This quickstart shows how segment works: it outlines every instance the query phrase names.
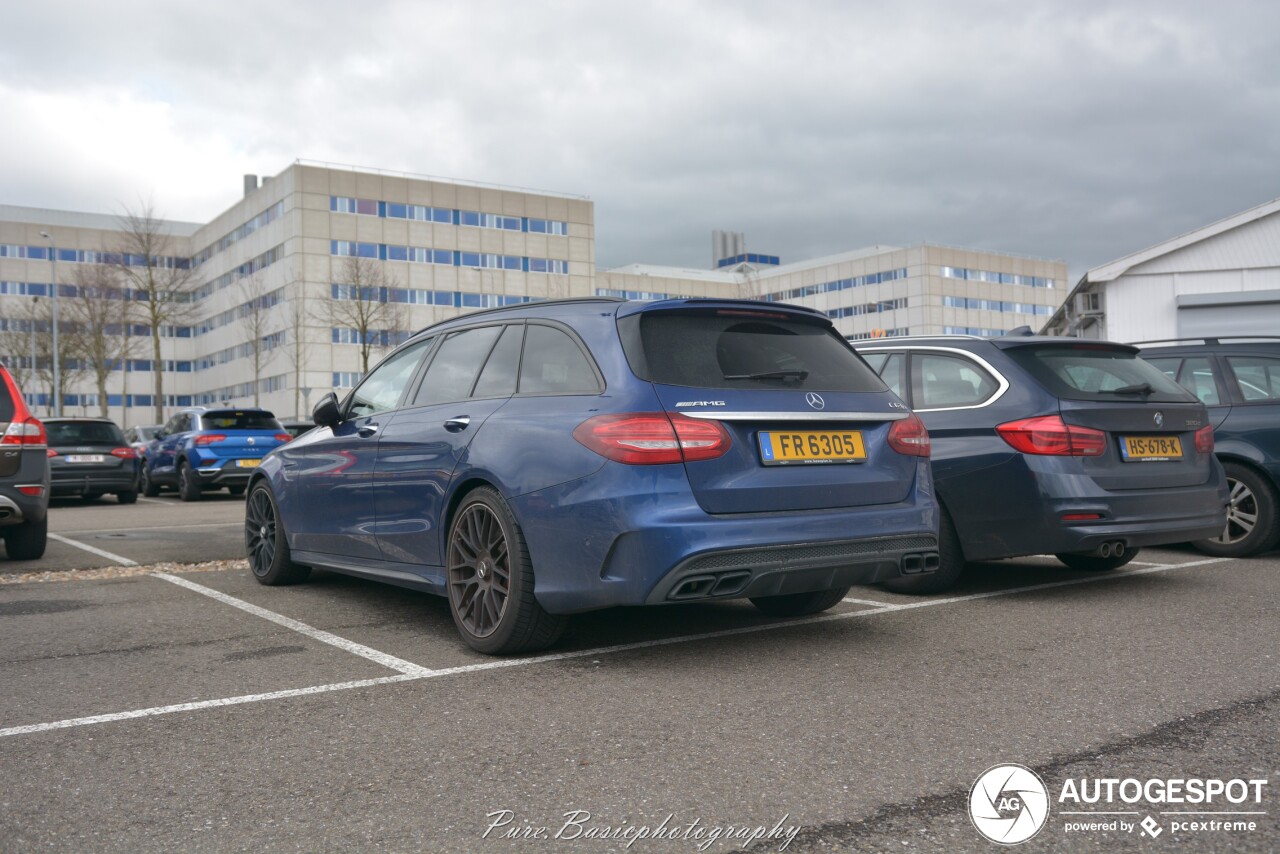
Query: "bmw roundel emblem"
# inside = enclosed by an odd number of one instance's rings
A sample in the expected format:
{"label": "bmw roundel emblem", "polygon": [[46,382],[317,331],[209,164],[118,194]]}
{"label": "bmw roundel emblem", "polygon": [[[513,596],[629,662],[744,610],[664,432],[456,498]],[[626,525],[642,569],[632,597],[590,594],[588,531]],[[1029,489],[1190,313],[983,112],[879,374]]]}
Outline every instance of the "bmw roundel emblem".
{"label": "bmw roundel emblem", "polygon": [[1162,427],[1164,422],[1164,417],[1162,412],[1156,411],[1154,415],[1154,422],[1156,427]]}
{"label": "bmw roundel emblem", "polygon": [[814,392],[810,392],[806,394],[805,399],[810,407],[817,410],[821,410],[825,408],[825,402],[821,395]]}

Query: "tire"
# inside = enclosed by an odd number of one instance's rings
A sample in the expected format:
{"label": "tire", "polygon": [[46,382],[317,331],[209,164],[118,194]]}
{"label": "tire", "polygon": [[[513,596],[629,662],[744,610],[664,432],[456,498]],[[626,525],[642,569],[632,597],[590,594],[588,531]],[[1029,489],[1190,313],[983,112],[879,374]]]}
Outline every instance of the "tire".
{"label": "tire", "polygon": [[1276,490],[1268,480],[1250,467],[1234,462],[1225,462],[1224,466],[1230,494],[1227,522],[1221,535],[1215,538],[1197,541],[1192,544],[1200,551],[1213,556],[1241,557],[1254,555],[1274,547],[1280,538],[1280,526],[1277,522],[1277,501]]}
{"label": "tire", "polygon": [[10,560],[36,560],[42,557],[46,549],[47,539],[47,518],[38,522],[28,521],[16,526],[3,528],[3,537],[7,554]]}
{"label": "tire", "polygon": [[180,499],[185,502],[199,501],[202,497],[198,477],[188,462],[184,460],[180,463],[178,472],[179,484],[178,488]]}
{"label": "tire", "polygon": [[293,584],[305,581],[310,576],[310,567],[293,563],[284,528],[279,519],[278,507],[270,490],[264,481],[255,486],[246,502],[245,530],[246,548],[250,569],[256,580],[263,585],[274,586]]}
{"label": "tire", "polygon": [[237,486],[229,486],[228,491],[231,496],[236,497],[243,495],[246,491],[246,487],[242,485]]}
{"label": "tire", "polygon": [[144,466],[140,476],[140,488],[143,496],[152,498],[157,497],[160,493],[160,487],[152,481],[148,468]]}
{"label": "tire", "polygon": [[118,503],[124,505],[137,503],[138,495],[137,491],[130,490],[117,493],[116,496]]}
{"label": "tire", "polygon": [[828,590],[806,593],[750,598],[750,602],[760,611],[766,615],[778,617],[793,617],[814,614],[827,610],[842,601],[849,590],[848,586]]}
{"label": "tire", "polygon": [[1135,558],[1141,549],[1137,547],[1126,547],[1121,554],[1105,558],[1089,554],[1069,553],[1059,553],[1054,556],[1070,569],[1081,571],[1101,572],[1114,570],[1128,563]]}
{"label": "tire", "polygon": [[939,556],[940,565],[937,570],[931,573],[904,576],[882,583],[883,588],[892,592],[916,595],[932,594],[942,592],[953,587],[961,576],[966,564],[961,544],[950,516],[946,509],[940,505]]}
{"label": "tire", "polygon": [[454,623],[467,645],[480,652],[490,654],[510,654],[543,649],[553,644],[561,635],[567,623],[567,617],[546,613],[534,597],[534,570],[522,532],[509,508],[498,492],[488,487],[480,487],[467,494],[458,507],[450,524],[446,554],[446,575],[449,604]]}

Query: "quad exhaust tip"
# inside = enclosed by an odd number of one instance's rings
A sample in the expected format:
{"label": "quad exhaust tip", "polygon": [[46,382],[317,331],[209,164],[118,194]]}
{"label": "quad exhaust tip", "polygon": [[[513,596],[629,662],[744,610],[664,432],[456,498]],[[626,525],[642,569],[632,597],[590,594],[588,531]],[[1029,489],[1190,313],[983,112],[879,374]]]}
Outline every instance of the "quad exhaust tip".
{"label": "quad exhaust tip", "polygon": [[926,552],[924,553],[912,553],[904,555],[901,561],[900,567],[902,574],[914,574],[936,572],[940,566],[940,558],[938,552]]}

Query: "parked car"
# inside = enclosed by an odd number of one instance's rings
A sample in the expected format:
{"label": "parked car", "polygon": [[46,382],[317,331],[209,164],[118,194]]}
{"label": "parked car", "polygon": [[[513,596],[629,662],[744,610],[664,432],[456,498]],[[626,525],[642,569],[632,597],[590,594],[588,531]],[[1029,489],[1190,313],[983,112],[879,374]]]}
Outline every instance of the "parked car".
{"label": "parked car", "polygon": [[128,444],[122,431],[114,422],[107,418],[65,417],[45,419],[51,478],[52,497],[79,496],[89,501],[111,492],[121,504],[132,504],[137,502],[140,460],[135,448]]}
{"label": "parked car", "polygon": [[467,644],[488,654],[545,648],[559,636],[568,614],[613,606],[747,599],[766,614],[791,616],[822,611],[841,601],[850,586],[935,571],[937,518],[928,465],[929,438],[922,425],[866,366],[820,313],[796,307],[727,299],[634,302],[597,298],[541,302],[469,314],[425,329],[385,358],[341,402],[330,392],[315,408],[316,429],[271,452],[252,476],[246,510],[246,540],[252,573],[263,585],[299,582],[316,566],[446,595],[455,624]]}
{"label": "parked car", "polygon": [[313,421],[298,419],[282,419],[281,422],[286,432],[295,438],[312,429],[316,426]]}
{"label": "parked car", "polygon": [[1220,338],[1138,343],[1143,357],[1204,401],[1215,430],[1215,452],[1225,468],[1230,497],[1227,522],[1217,536],[1195,541],[1195,547],[1208,554],[1233,557],[1253,555],[1274,548],[1280,540],[1280,397],[1280,337]]}
{"label": "parked car", "polygon": [[937,592],[956,582],[966,562],[1049,553],[1073,569],[1103,571],[1118,568],[1133,559],[1142,547],[1211,536],[1223,529],[1227,494],[1225,476],[1213,456],[1214,432],[1203,403],[1138,356],[1135,347],[1101,341],[1031,335],[1027,333],[997,337],[941,336],[856,342],[856,348],[894,391],[906,399],[928,427],[933,445],[932,468],[941,509],[941,571],[931,576],[890,581],[886,586],[902,592]]}
{"label": "parked car", "polygon": [[4,366],[0,364],[0,530],[8,558],[15,560],[34,560],[43,556],[47,540],[47,518],[50,478],[46,433],[43,423],[31,414],[14,379]]}
{"label": "parked car", "polygon": [[182,410],[170,418],[147,446],[142,466],[141,488],[144,495],[154,497],[165,487],[175,488],[183,501],[198,501],[205,490],[225,488],[233,495],[243,495],[251,475],[267,452],[292,438],[270,411],[258,408],[215,408],[193,407]]}
{"label": "parked car", "polygon": [[124,432],[126,442],[139,451],[143,451],[163,425],[156,425],[134,425],[127,428]]}

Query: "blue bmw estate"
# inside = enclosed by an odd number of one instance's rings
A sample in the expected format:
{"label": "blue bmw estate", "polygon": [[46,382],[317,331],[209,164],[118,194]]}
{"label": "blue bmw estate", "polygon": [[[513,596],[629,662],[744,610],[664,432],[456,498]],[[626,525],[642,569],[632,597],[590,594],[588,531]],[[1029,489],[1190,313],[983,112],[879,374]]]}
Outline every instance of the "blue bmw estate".
{"label": "blue bmw estate", "polygon": [[608,607],[747,598],[765,614],[793,617],[834,607],[852,586],[937,571],[937,519],[924,426],[836,333],[827,317],[808,309],[747,301],[683,300],[640,302],[595,298],[541,302],[474,313],[426,328],[387,356],[341,402],[331,393],[314,410],[317,428],[270,453],[253,473],[246,508],[246,543],[253,575],[265,585],[294,583],[318,567],[445,595],[465,643],[484,653],[509,653],[547,647],[558,638],[569,614]]}

